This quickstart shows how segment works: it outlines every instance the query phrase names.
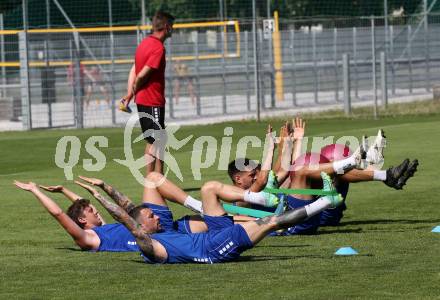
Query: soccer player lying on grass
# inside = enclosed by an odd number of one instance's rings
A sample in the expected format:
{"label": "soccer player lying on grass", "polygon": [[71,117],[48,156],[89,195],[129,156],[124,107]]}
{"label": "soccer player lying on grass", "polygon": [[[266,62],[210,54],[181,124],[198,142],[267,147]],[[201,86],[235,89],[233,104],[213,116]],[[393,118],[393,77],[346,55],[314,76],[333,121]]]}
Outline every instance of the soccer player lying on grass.
{"label": "soccer player lying on grass", "polygon": [[[180,204],[198,213],[202,213],[202,202],[193,198],[158,172],[150,172],[145,179],[143,198],[143,204],[136,209],[139,210],[143,207],[150,209],[159,218],[162,230],[172,230],[184,233],[194,233],[207,231],[208,227],[200,215],[185,216],[175,222],[166,202],[169,201]],[[266,185],[273,158],[273,144],[271,144],[264,160],[263,165],[263,169],[256,175],[252,177],[251,187],[255,192],[250,191],[231,186],[223,186],[223,194],[229,199],[234,199],[237,201],[264,202],[278,200],[276,196],[264,192],[260,192]],[[90,184],[101,188],[121,207],[132,215],[134,214],[135,206],[131,200],[126,196],[120,193],[118,197],[114,197],[114,193],[109,193],[106,183],[100,179],[90,178],[80,176],[80,179]],[[243,216],[233,216],[234,222],[245,222],[251,220],[255,220],[255,218]],[[269,125],[266,132],[268,141],[272,141],[272,127]]]}
{"label": "soccer player lying on grass", "polygon": [[[16,186],[33,194],[47,210],[60,224],[82,250],[120,252],[139,251],[134,237],[121,223],[106,224],[100,214],[91,203],[63,186],[39,186],[44,190],[54,193],[61,193],[74,203],[65,212],[51,199],[43,193],[35,183],[25,183],[14,181]],[[159,231],[175,230],[183,233],[207,231],[207,227],[200,216],[186,216],[178,220],[174,221],[165,201],[166,197],[172,201],[189,207],[196,211],[201,211],[201,202],[189,196],[182,190],[167,180],[161,186],[157,185],[163,181],[160,173],[152,172],[147,179],[152,183],[145,188],[143,205],[137,206],[127,197],[110,185],[99,179],[80,177],[85,181],[101,188],[122,208],[132,215],[146,214],[151,215],[159,220]],[[234,216],[234,222],[242,222],[255,219],[250,217],[240,216]],[[242,200],[244,191],[233,194]]]}
{"label": "soccer player lying on grass", "polygon": [[[201,191],[202,195],[204,218],[209,230],[203,233],[190,233],[186,234],[173,231],[159,232],[158,220],[149,215],[137,215],[133,219],[124,209],[108,200],[97,192],[93,187],[81,183],[79,184],[85,188],[98,200],[117,221],[123,223],[132,233],[136,238],[137,243],[141,250],[145,262],[150,263],[218,263],[231,261],[239,257],[242,252],[253,247],[271,232],[281,229],[290,227],[330,207],[335,207],[340,204],[342,200],[341,196],[337,194],[320,198],[314,202],[295,210],[290,210],[280,215],[267,217],[239,224],[234,224],[230,217],[226,215],[219,198],[226,200],[224,194],[219,193],[212,182],[204,184]],[[322,172],[324,191],[334,191],[330,177]]]}
{"label": "soccer player lying on grass", "polygon": [[[396,167],[391,167],[386,170],[377,170],[374,166],[383,163],[383,148],[385,144],[383,132],[379,131],[378,136],[370,148],[365,141],[354,156],[346,148],[343,156],[333,152],[334,149],[340,150],[340,146],[330,145],[322,149],[323,154],[332,157],[328,159],[323,155],[307,153],[298,157],[302,146],[301,142],[304,135],[305,122],[298,118],[293,122],[294,134],[294,148],[285,146],[286,141],[291,144],[291,133],[288,124],[281,128],[280,134],[279,155],[267,187],[272,188],[278,188],[279,183],[283,184],[284,179],[287,186],[293,189],[300,189],[321,188],[318,180],[322,171],[332,175],[338,192],[342,194],[344,201],[348,191],[348,183],[378,180],[382,181],[387,185],[396,189],[401,189],[416,170],[418,164],[417,159],[410,163],[408,158]],[[283,232],[284,235],[301,234],[314,234],[320,225],[337,225],[342,217],[342,213],[345,208],[345,202],[336,209],[330,209],[305,221]],[[237,171],[236,162],[231,162],[228,172],[235,185],[245,189],[248,184],[247,179],[252,172]],[[292,209],[303,206],[317,198],[310,195],[287,195],[287,208]],[[290,172],[290,179],[285,180],[288,176],[276,176],[287,168],[285,164],[288,156],[292,155],[294,171]],[[252,208],[274,212],[274,208],[252,205]],[[362,164],[361,155],[361,148],[366,148],[366,162]],[[370,164],[365,170],[361,170],[361,165]],[[249,206],[249,204],[240,203],[241,206]],[[246,159],[247,164],[253,163]],[[287,150],[289,155],[284,155]]]}
{"label": "soccer player lying on grass", "polygon": [[[351,151],[347,146],[338,144],[333,144],[326,146],[321,149],[321,153],[307,153],[297,158],[294,162],[294,169],[291,173],[289,187],[295,189],[301,189],[320,188],[319,175],[321,171],[326,172],[333,177],[333,182],[337,191],[341,194],[344,200],[342,204],[335,209],[331,209],[324,211],[318,216],[307,221],[312,233],[316,232],[318,225],[323,226],[334,226],[339,224],[343,216],[343,212],[346,208],[345,201],[348,191],[349,183],[373,181],[381,181],[389,187],[399,190],[403,188],[409,178],[411,178],[417,170],[418,163],[417,159],[410,162],[408,158],[395,167],[390,167],[386,170],[381,170],[378,166],[383,164],[384,159],[383,150],[386,143],[383,131],[379,130],[378,134],[373,143],[369,146],[364,136],[362,143],[366,151],[366,169],[362,170],[358,169],[344,170],[341,166],[337,166],[337,161],[342,161],[348,158],[352,155]],[[309,195],[291,195],[297,199],[313,201],[314,197]],[[333,166],[333,172],[331,166]]]}
{"label": "soccer player lying on grass", "polygon": [[[296,158],[293,165],[294,168],[289,179],[285,181],[284,186],[294,189],[301,189],[320,188],[319,175],[322,171],[327,173],[333,177],[333,181],[337,191],[342,195],[344,201],[341,205],[334,209],[325,210],[320,214],[293,228],[291,228],[282,234],[294,234],[299,233],[304,234],[315,233],[319,226],[323,226],[338,225],[346,208],[345,201],[348,191],[348,187],[349,183],[372,181],[381,181],[388,186],[398,190],[403,188],[409,178],[413,176],[417,169],[418,163],[417,159],[411,162],[406,158],[402,163],[395,167],[391,167],[386,170],[380,170],[377,166],[382,165],[384,160],[383,151],[386,141],[382,130],[379,130],[378,135],[370,147],[363,136],[362,146],[366,151],[366,155],[364,169],[353,168],[347,169],[339,163],[353,156],[348,146],[343,145],[333,144],[322,148],[321,153],[307,153]],[[303,205],[309,201],[313,201],[316,197],[309,195],[288,195],[288,207],[292,208]],[[283,151],[285,147],[281,146],[285,139],[281,138],[279,149]],[[283,130],[281,134],[283,137]]]}
{"label": "soccer player lying on grass", "polygon": [[[289,176],[291,168],[291,163],[296,160],[301,152],[302,144],[302,140],[304,136],[305,123],[300,117],[292,121],[292,126],[287,123],[281,127],[280,134],[280,143],[278,146],[279,151],[278,158],[270,175],[266,188],[279,188],[278,182],[284,182]],[[245,164],[250,167],[241,171],[237,166],[243,163],[238,159],[229,164],[228,169],[228,173],[235,186],[245,189],[250,189],[252,182],[252,178],[258,174],[258,166],[256,167],[256,163],[248,159],[244,159]],[[346,172],[352,169],[361,167],[362,161],[362,157],[366,154],[361,146],[355,153],[348,158],[331,164],[317,166],[313,170],[320,168],[318,172],[322,171],[333,174],[336,172]],[[283,234],[310,234],[316,232],[319,224],[319,214],[308,219],[303,223],[298,224],[289,230]],[[309,203],[309,199],[303,199],[294,195],[289,195],[286,197],[287,209],[293,209],[304,206]],[[274,212],[275,210],[270,203],[253,203],[250,207],[260,210],[264,210]],[[239,203],[237,205],[249,207],[249,203]],[[308,188],[305,186],[292,186],[292,188]]]}
{"label": "soccer player lying on grass", "polygon": [[[137,206],[126,196],[120,193],[120,197],[115,198],[112,194],[108,194],[116,203],[132,216],[136,214],[135,210],[139,211],[145,208],[149,209],[153,214],[159,218],[159,222],[161,226],[161,231],[176,231],[182,233],[191,233],[204,232],[208,230],[207,226],[200,214],[202,213],[202,202],[192,197],[179,187],[169,180],[163,174],[156,172],[152,172],[147,175],[145,182],[142,204]],[[182,205],[198,213],[198,215],[187,215],[175,221],[174,221],[172,213],[169,208],[167,201]],[[78,177],[89,184],[102,188],[105,192],[106,183],[99,179],[80,176]],[[224,191],[233,197],[242,200],[246,191],[232,187]],[[233,219],[236,223],[249,221],[250,220],[255,220],[255,218],[244,216],[234,216]],[[122,197],[126,200],[122,202],[117,199]]]}
{"label": "soccer player lying on grass", "polygon": [[54,187],[41,187],[52,192],[60,192],[67,196],[73,203],[68,209],[66,213],[50,198],[43,193],[34,182],[24,183],[14,180],[14,184],[19,188],[32,193],[46,209],[59,223],[73,239],[76,244],[83,250],[96,251],[126,252],[131,251],[139,251],[134,237],[121,223],[110,224],[106,224],[90,201],[82,198],[63,187],[58,186]]}

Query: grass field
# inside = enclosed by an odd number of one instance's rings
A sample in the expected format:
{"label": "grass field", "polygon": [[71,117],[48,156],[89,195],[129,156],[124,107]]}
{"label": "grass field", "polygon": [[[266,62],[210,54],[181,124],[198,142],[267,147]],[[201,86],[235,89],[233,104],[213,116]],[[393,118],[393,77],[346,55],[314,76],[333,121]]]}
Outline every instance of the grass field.
{"label": "grass field", "polygon": [[[431,110],[427,114],[403,116],[393,115],[377,120],[360,117],[353,119],[337,118],[308,120],[307,135],[315,136],[373,135],[379,127],[384,129],[388,138],[385,167],[398,163],[406,157],[419,159],[420,164],[418,172],[403,191],[395,191],[378,182],[351,185],[347,203],[348,209],[340,227],[321,229],[319,235],[267,238],[255,248],[244,253],[240,261],[215,265],[145,265],[137,253],[90,253],[79,251],[70,238],[45,211],[33,196],[12,186],[12,179],[31,180],[41,184],[63,184],[84,195],[83,191],[64,179],[63,171],[55,166],[54,159],[55,149],[58,139],[65,135],[77,135],[84,144],[87,138],[94,135],[105,135],[109,141],[109,147],[102,150],[107,158],[107,167],[98,173],[84,171],[80,163],[73,171],[75,175],[82,174],[101,178],[118,187],[133,199],[141,200],[142,188],[133,179],[127,168],[113,162],[113,158],[123,158],[123,129],[64,130],[0,133],[0,191],[0,299],[25,298],[41,299],[52,298],[161,298],[165,299],[184,298],[289,298],[334,299],[359,298],[439,298],[440,284],[440,234],[430,233],[433,227],[440,224],[439,182],[438,178],[440,139],[440,111]],[[265,124],[248,121],[205,126],[186,127],[179,130],[179,137],[211,135],[220,141],[225,126],[234,127],[234,143],[243,135],[263,136]],[[194,181],[190,169],[192,143],[174,153],[186,178],[181,186],[188,189],[199,187],[205,180],[216,179],[228,182],[226,172],[217,170],[216,166],[202,172],[202,181]],[[337,257],[332,254],[341,246],[351,246],[359,251],[360,255],[351,257]],[[59,195],[52,195],[64,209],[70,204]],[[183,208],[172,206],[176,217],[189,213]],[[249,157],[259,158],[261,149],[249,149]],[[143,142],[135,145],[137,156],[143,151]],[[83,149],[81,158],[90,158]],[[273,120],[276,128],[282,123],[278,120]],[[112,219],[108,214],[104,214],[108,222]],[[196,191],[193,196],[200,197]]]}

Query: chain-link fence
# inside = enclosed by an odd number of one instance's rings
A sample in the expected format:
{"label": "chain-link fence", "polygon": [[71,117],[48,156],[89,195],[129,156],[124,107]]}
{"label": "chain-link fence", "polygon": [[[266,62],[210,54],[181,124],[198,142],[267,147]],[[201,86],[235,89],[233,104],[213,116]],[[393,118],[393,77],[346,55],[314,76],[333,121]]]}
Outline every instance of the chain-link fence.
{"label": "chain-link fence", "polygon": [[[255,32],[252,19],[237,19],[225,21],[189,22],[177,22],[173,37],[166,41],[167,57],[166,90],[168,122],[175,120],[220,119],[224,116],[251,117],[266,111],[283,113],[292,108],[318,108],[330,105],[344,107],[348,113],[352,103],[378,103],[386,105],[388,97],[409,99],[430,94],[432,89],[440,80],[440,16],[431,12],[408,16],[329,18],[298,20],[278,19],[276,15],[272,20],[255,19]],[[20,129],[66,127],[93,127],[121,125],[129,116],[117,110],[117,99],[126,94],[128,73],[131,67],[136,46],[148,32],[148,23],[128,26],[50,28],[1,31],[0,129]]]}

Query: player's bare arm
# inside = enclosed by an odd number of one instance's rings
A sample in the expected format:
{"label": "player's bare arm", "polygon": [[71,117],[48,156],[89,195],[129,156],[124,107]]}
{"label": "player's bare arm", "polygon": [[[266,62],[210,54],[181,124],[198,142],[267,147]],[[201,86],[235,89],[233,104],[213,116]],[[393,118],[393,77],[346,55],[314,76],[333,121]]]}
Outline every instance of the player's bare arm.
{"label": "player's bare arm", "polygon": [[47,210],[58,222],[74,240],[75,242],[81,249],[85,250],[98,249],[100,242],[99,238],[93,231],[89,230],[85,230],[81,228],[68,216],[62,210],[56,203],[42,192],[35,183],[31,182],[27,183],[20,182],[18,181],[14,181],[15,186],[23,190],[31,192]]}
{"label": "player's bare arm", "polygon": [[67,197],[71,202],[74,202],[80,199],[82,199],[82,197],[72,191],[61,185],[49,186],[39,185],[40,189],[41,187],[42,189],[52,193],[61,193]]}
{"label": "player's bare arm", "polygon": [[[82,197],[65,187],[61,185],[51,186],[47,186],[39,185],[39,187],[49,192],[56,193],[61,193],[72,202],[79,200],[84,198]],[[91,204],[90,205],[97,213],[97,215],[100,220],[102,225],[106,224],[106,223],[104,219],[95,207]]]}
{"label": "player's bare arm", "polygon": [[127,87],[127,93],[126,95],[122,97],[123,102],[125,106],[128,106],[134,95],[133,92],[133,87],[136,77],[135,68],[135,64],[133,64],[130,70],[128,78]]}
{"label": "player's bare arm", "polygon": [[293,131],[287,123],[282,129],[280,133],[280,138],[282,142],[281,143],[280,148],[283,147],[277,160],[277,164],[280,166],[276,169],[274,171],[277,177],[279,184],[281,184],[285,181],[289,174],[292,156],[293,144],[294,140],[293,139]]}
{"label": "player's bare arm", "polygon": [[263,160],[260,172],[258,174],[255,181],[249,190],[253,192],[259,192],[264,189],[267,183],[269,173],[272,167],[273,156],[275,144],[274,139],[272,133],[272,128],[269,124],[267,128],[266,139],[268,142],[267,148],[267,152],[264,159]]}
{"label": "player's bare arm", "polygon": [[104,182],[103,180],[94,178],[90,178],[82,176],[79,176],[79,178],[88,183],[101,188],[110,197],[122,208],[127,212],[130,212],[136,205],[125,195],[112,186]]}
{"label": "player's bare arm", "polygon": [[292,120],[293,132],[294,146],[292,154],[292,162],[294,161],[301,155],[302,143],[305,133],[306,122],[299,118],[294,119],[296,120]]}
{"label": "player's bare arm", "polygon": [[75,183],[82,187],[92,194],[97,201],[106,209],[115,220],[125,225],[135,237],[138,245],[141,249],[144,255],[150,258],[156,259],[155,251],[153,245],[153,241],[139,223],[135,221],[132,217],[130,217],[126,211],[117,205],[111,202],[97,192],[97,190],[90,186],[79,181],[75,181]]}

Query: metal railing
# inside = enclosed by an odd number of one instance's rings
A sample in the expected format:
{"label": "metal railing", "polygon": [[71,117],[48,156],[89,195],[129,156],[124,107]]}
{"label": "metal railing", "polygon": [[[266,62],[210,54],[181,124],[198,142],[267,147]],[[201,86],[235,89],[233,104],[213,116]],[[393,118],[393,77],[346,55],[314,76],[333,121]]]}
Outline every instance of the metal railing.
{"label": "metal railing", "polygon": [[[440,16],[432,14],[426,18],[428,26],[423,26],[424,16],[395,18],[385,26],[384,18],[359,18],[346,21],[339,27],[310,27],[311,21],[282,22],[278,33],[265,34],[260,28],[257,32],[257,38],[254,44],[250,23],[242,21],[232,21],[231,26],[190,27],[177,32],[166,42],[167,56],[166,91],[168,120],[178,120],[225,116],[255,116],[258,104],[261,110],[285,112],[289,108],[320,107],[330,104],[344,106],[343,102],[386,103],[388,98],[411,97],[429,94],[432,87],[440,81]],[[117,30],[110,30],[64,30],[5,34],[0,34],[2,39],[0,83],[2,113],[0,123],[15,129],[66,127],[84,127],[116,126],[124,123],[129,116],[116,110],[115,100],[125,94],[127,78],[137,44],[143,37],[142,29],[128,28]],[[255,93],[255,64],[258,64],[260,93]],[[258,51],[255,61],[253,54],[253,48],[256,42]],[[184,73],[176,71],[183,65]],[[317,19],[313,24],[321,24]],[[27,55],[23,52],[27,46]],[[29,92],[26,96],[27,83]]]}

